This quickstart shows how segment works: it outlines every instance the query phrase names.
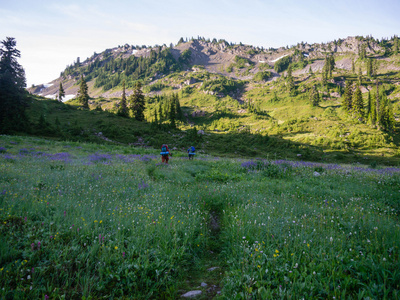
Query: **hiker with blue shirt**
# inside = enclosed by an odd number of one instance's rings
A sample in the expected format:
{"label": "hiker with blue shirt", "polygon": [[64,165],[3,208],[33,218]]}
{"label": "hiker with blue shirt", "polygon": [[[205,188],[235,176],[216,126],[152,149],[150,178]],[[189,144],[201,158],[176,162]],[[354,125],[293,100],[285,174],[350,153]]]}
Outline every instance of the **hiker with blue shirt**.
{"label": "hiker with blue shirt", "polygon": [[168,164],[169,156],[170,154],[172,157],[172,153],[170,153],[168,146],[169,145],[163,144],[161,148],[161,152],[160,152],[162,160],[162,164],[163,163],[165,162],[167,164]]}
{"label": "hiker with blue shirt", "polygon": [[186,151],[188,152],[188,156],[189,160],[194,158],[195,154],[196,154],[195,152],[195,148],[196,147],[192,146]]}

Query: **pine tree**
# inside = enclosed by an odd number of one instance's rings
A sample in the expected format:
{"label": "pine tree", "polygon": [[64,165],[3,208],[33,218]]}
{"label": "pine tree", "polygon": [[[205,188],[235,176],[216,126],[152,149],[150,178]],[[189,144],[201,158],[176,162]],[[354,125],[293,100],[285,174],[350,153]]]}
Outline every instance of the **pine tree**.
{"label": "pine tree", "polygon": [[355,74],[355,63],[353,58],[352,63],[352,74]]}
{"label": "pine tree", "polygon": [[140,81],[137,81],[135,84],[133,94],[130,96],[129,100],[130,108],[135,119],[139,121],[144,121],[145,100],[145,98],[143,94],[141,89],[142,85]]}
{"label": "pine tree", "polygon": [[174,128],[176,127],[176,115],[175,100],[173,95],[170,100],[169,117],[171,127]]}
{"label": "pine tree", "polygon": [[89,107],[88,102],[89,98],[88,91],[88,87],[86,82],[82,75],[81,74],[80,86],[77,95],[78,101],[83,107],[88,109]]}
{"label": "pine tree", "polygon": [[292,68],[291,64],[290,64],[287,71],[287,75],[286,79],[287,89],[290,94],[290,95],[294,96],[295,94],[295,86],[294,79],[292,75]]}
{"label": "pine tree", "polygon": [[20,56],[20,51],[16,49],[16,42],[14,38],[8,37],[1,42],[0,53],[0,133],[6,133],[16,129],[22,128],[27,121],[27,118],[25,114],[25,109],[28,103],[25,90],[26,83],[24,70],[17,60]]}
{"label": "pine tree", "polygon": [[320,96],[316,86],[315,84],[311,90],[309,97],[310,102],[312,106],[318,106],[320,102]]}
{"label": "pine tree", "polygon": [[183,115],[182,110],[181,108],[179,99],[178,94],[174,94],[175,105],[176,111],[176,116],[178,120],[183,120]]}
{"label": "pine tree", "polygon": [[157,128],[159,126],[158,122],[157,109],[155,109],[154,114],[154,122]]}
{"label": "pine tree", "polygon": [[122,84],[122,95],[120,104],[118,112],[119,115],[125,117],[129,117],[129,111],[127,105],[126,95],[125,86],[125,79]]}
{"label": "pine tree", "polygon": [[353,95],[352,100],[353,111],[356,118],[359,119],[363,119],[364,117],[364,107],[362,95],[361,91],[359,87],[357,87]]}
{"label": "pine tree", "polygon": [[346,82],[345,85],[345,89],[343,97],[342,105],[345,111],[350,112],[352,109],[352,100],[353,90],[352,83],[350,82]]}
{"label": "pine tree", "polygon": [[62,84],[61,80],[59,86],[58,101],[61,102],[62,102],[62,98],[65,97],[65,92],[62,85]]}
{"label": "pine tree", "polygon": [[370,107],[370,113],[368,119],[370,123],[370,124],[375,125],[377,119],[376,102],[376,96],[369,96],[371,101]]}
{"label": "pine tree", "polygon": [[396,54],[397,56],[399,47],[398,42],[398,37],[396,36],[394,37],[393,46],[393,52],[395,56]]}
{"label": "pine tree", "polygon": [[367,76],[371,78],[372,77],[374,76],[373,63],[372,59],[370,58],[368,58],[367,63]]}

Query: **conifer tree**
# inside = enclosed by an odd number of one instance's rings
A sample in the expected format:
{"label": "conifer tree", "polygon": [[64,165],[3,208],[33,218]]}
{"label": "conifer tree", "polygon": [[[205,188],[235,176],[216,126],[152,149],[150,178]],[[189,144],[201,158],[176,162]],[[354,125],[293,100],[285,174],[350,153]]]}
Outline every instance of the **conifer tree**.
{"label": "conifer tree", "polygon": [[154,112],[154,122],[156,126],[157,128],[159,124],[158,123],[157,109],[155,109]]}
{"label": "conifer tree", "polygon": [[372,78],[374,74],[373,69],[373,63],[371,58],[368,58],[367,63],[367,76],[371,78],[371,76]]}
{"label": "conifer tree", "polygon": [[118,112],[119,115],[125,117],[129,117],[129,112],[127,104],[126,96],[125,85],[125,79],[122,84],[122,95],[120,104]]}
{"label": "conifer tree", "polygon": [[353,95],[352,100],[353,112],[356,118],[359,119],[363,119],[364,117],[364,107],[362,95],[361,91],[359,87],[357,87]]}
{"label": "conifer tree", "polygon": [[161,122],[165,120],[165,118],[163,112],[162,105],[161,101],[160,100],[159,107],[159,115],[160,123],[163,123]]}
{"label": "conifer tree", "polygon": [[176,115],[175,100],[173,95],[170,100],[169,117],[171,127],[174,128],[176,127]]}
{"label": "conifer tree", "polygon": [[370,124],[375,125],[377,119],[376,102],[376,96],[372,95],[371,97],[369,92],[369,97],[371,102],[370,107],[370,111],[368,119],[370,123]]}
{"label": "conifer tree", "polygon": [[352,74],[355,74],[355,67],[354,58],[352,61]]}
{"label": "conifer tree", "polygon": [[20,51],[16,49],[16,42],[14,38],[8,37],[5,40],[1,41],[0,48],[0,132],[3,133],[23,127],[27,120],[25,113],[25,109],[28,103],[25,90],[26,83],[24,70],[17,60],[20,56]]}
{"label": "conifer tree", "polygon": [[342,106],[343,107],[345,111],[350,112],[352,109],[352,100],[353,90],[352,83],[350,82],[346,82],[345,85],[345,89],[343,97]]}
{"label": "conifer tree", "polygon": [[318,106],[320,102],[320,96],[316,86],[315,84],[311,90],[309,97],[310,102],[312,106]]}
{"label": "conifer tree", "polygon": [[182,110],[181,108],[179,99],[178,94],[174,94],[175,105],[176,111],[176,116],[178,120],[182,120],[183,119],[183,115]]}
{"label": "conifer tree", "polygon": [[140,121],[144,121],[145,100],[145,98],[143,94],[141,89],[142,85],[140,81],[137,81],[134,86],[134,90],[132,95],[130,96],[129,101],[130,108],[132,112],[133,117],[137,120]]}
{"label": "conifer tree", "polygon": [[287,71],[287,75],[286,79],[287,89],[291,96],[295,95],[295,86],[294,79],[292,75],[292,65],[290,64]]}
{"label": "conifer tree", "polygon": [[88,87],[86,82],[82,74],[81,76],[79,89],[77,95],[78,101],[83,107],[88,109],[89,107],[88,102],[89,98],[88,91]]}
{"label": "conifer tree", "polygon": [[59,86],[58,101],[61,102],[62,102],[62,98],[65,97],[65,92],[62,85],[62,84],[61,80]]}

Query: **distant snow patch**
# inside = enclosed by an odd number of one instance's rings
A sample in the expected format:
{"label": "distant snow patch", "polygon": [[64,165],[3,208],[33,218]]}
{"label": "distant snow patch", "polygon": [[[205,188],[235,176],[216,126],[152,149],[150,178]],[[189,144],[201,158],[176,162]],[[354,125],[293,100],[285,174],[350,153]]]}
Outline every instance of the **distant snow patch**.
{"label": "distant snow patch", "polygon": [[44,89],[45,88],[48,88],[54,84],[48,83],[47,84],[43,84]]}
{"label": "distant snow patch", "polygon": [[63,96],[63,102],[65,102],[74,98],[76,96],[73,94],[68,94],[67,96],[66,94],[64,98]]}
{"label": "distant snow patch", "polygon": [[271,62],[275,62],[286,56],[288,56],[288,54],[286,54],[276,59],[271,61]]}
{"label": "distant snow patch", "polygon": [[266,63],[266,61],[262,60],[260,60],[259,63]]}
{"label": "distant snow patch", "polygon": [[306,57],[309,57],[309,54],[307,53],[302,54]]}
{"label": "distant snow patch", "polygon": [[138,50],[132,50],[132,54],[134,54],[138,52]]}
{"label": "distant snow patch", "polygon": [[57,97],[57,95],[56,94],[52,94],[50,95],[46,95],[45,98],[54,99],[58,98]]}

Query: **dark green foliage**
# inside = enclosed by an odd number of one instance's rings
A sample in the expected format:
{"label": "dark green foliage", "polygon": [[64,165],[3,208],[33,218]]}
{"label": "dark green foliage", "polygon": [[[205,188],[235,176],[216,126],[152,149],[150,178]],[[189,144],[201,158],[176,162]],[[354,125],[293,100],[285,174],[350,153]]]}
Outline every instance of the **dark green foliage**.
{"label": "dark green foliage", "polygon": [[121,116],[125,117],[129,117],[129,110],[127,104],[125,88],[125,81],[123,81],[122,88],[122,95],[120,105],[118,110],[118,114]]}
{"label": "dark green foliage", "polygon": [[221,77],[217,79],[204,81],[202,88],[204,90],[206,90],[227,95],[232,92],[235,92],[243,88],[243,82],[231,79],[225,77]]}
{"label": "dark green foliage", "polygon": [[370,58],[368,58],[367,61],[367,76],[371,78],[375,75],[374,72],[373,60]]}
{"label": "dark green foliage", "polygon": [[269,79],[272,75],[273,74],[269,71],[262,71],[257,73],[256,73],[253,78],[254,81],[265,81]]}
{"label": "dark green foliage", "polygon": [[179,61],[181,64],[188,65],[190,61],[192,53],[190,49],[185,49],[187,50],[184,50],[181,54],[179,58]]}
{"label": "dark green foliage", "polygon": [[88,87],[86,82],[82,74],[81,76],[79,89],[77,95],[78,102],[85,108],[88,109],[89,107],[88,102],[89,98],[88,91]]}
{"label": "dark green foliage", "polygon": [[284,71],[288,68],[291,61],[291,57],[290,56],[286,56],[282,58],[275,62],[274,66],[274,70],[279,73]]}
{"label": "dark green foliage", "polygon": [[295,96],[296,94],[296,87],[294,81],[294,79],[292,75],[292,67],[293,66],[289,65],[286,78],[286,84],[287,90],[291,96]]}
{"label": "dark green foliage", "polygon": [[62,84],[61,80],[59,86],[58,101],[61,102],[62,102],[62,98],[65,97],[65,92],[62,85]]}
{"label": "dark green foliage", "polygon": [[345,111],[349,112],[352,110],[353,104],[352,106],[353,91],[353,87],[352,82],[347,81],[345,84],[345,89],[342,102],[342,105]]}
{"label": "dark green foliage", "polygon": [[370,124],[374,125],[376,121],[376,103],[375,96],[373,97],[371,96],[371,92],[369,92],[368,95],[368,100],[367,113],[366,113],[368,121]]}
{"label": "dark green foliage", "polygon": [[363,45],[359,46],[359,56],[360,60],[364,60],[366,57],[366,49],[367,45],[365,44],[361,44]]}
{"label": "dark green foliage", "polygon": [[250,65],[254,64],[249,60],[246,58],[244,58],[239,56],[235,56],[234,62],[235,60],[235,66],[239,68],[243,68],[249,65]]}
{"label": "dark green foliage", "polygon": [[134,87],[134,89],[133,93],[130,97],[129,99],[129,103],[130,109],[132,112],[133,117],[138,121],[144,121],[145,100],[145,98],[143,94],[141,89],[142,85],[140,81],[137,81]]}
{"label": "dark green foliage", "polygon": [[181,68],[172,55],[170,47],[160,51],[159,49],[150,51],[149,57],[142,56],[138,57],[132,55],[127,58],[116,58],[113,56],[111,51],[106,52],[102,58],[96,58],[93,63],[91,63],[85,66],[68,66],[65,71],[60,74],[64,76],[70,75],[77,76],[80,74],[87,74],[87,81],[95,79],[94,86],[96,88],[102,87],[105,91],[121,85],[125,79],[127,88],[133,88],[137,80],[149,78],[162,74],[167,74],[171,72],[177,71]]}
{"label": "dark green foliage", "polygon": [[309,95],[309,100],[312,106],[318,106],[320,102],[320,96],[316,85],[314,85],[311,90],[310,94]]}
{"label": "dark green foliage", "polygon": [[0,55],[0,133],[6,133],[11,132],[16,129],[21,129],[25,126],[27,119],[25,114],[25,110],[28,100],[24,89],[26,85],[25,80],[25,74],[24,70],[17,60],[20,56],[20,51],[16,49],[16,42],[14,38],[8,37],[1,42]]}
{"label": "dark green foliage", "polygon": [[359,87],[358,86],[354,92],[352,99],[352,106],[354,114],[357,119],[363,119],[364,117],[364,107],[362,95],[361,91]]}

